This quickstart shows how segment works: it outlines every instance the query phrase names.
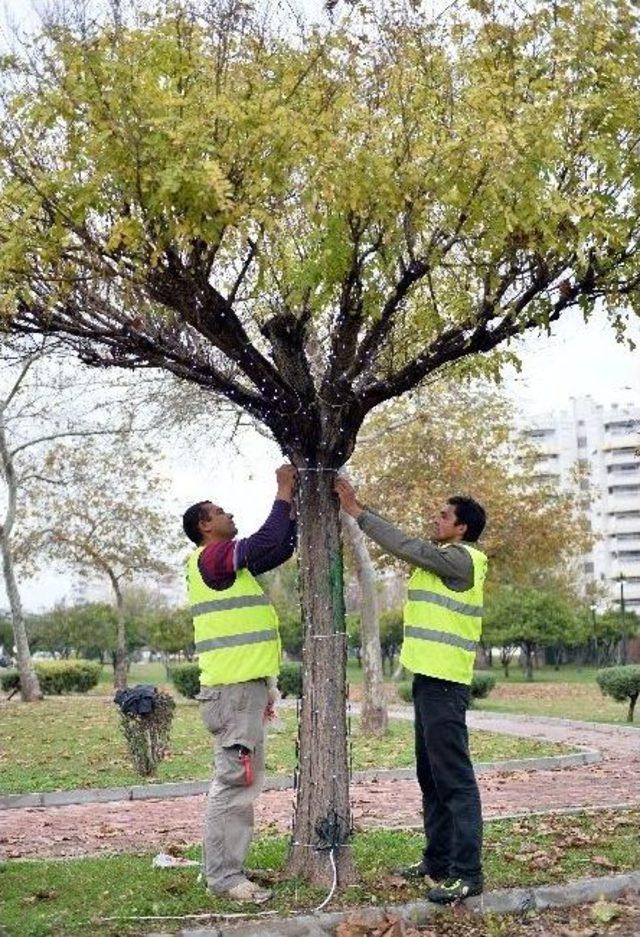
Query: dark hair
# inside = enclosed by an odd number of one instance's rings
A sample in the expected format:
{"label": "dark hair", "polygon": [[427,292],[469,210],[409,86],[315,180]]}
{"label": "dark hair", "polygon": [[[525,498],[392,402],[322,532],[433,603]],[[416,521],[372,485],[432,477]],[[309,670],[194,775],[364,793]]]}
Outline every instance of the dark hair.
{"label": "dark hair", "polygon": [[183,529],[188,538],[197,545],[200,545],[202,538],[202,534],[199,527],[199,521],[207,519],[208,513],[204,508],[211,502],[203,501],[190,506],[185,512],[183,516]]}
{"label": "dark hair", "polygon": [[464,540],[470,542],[476,542],[482,534],[486,524],[486,512],[483,506],[473,498],[465,496],[454,496],[448,499],[448,503],[454,506],[456,518],[459,524],[465,524],[467,528],[466,532],[464,536]]}

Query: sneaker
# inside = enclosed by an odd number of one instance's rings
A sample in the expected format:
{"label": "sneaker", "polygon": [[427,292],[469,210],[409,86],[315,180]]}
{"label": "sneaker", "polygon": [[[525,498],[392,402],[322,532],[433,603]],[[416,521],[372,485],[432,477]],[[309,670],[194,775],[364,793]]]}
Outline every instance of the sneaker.
{"label": "sneaker", "polygon": [[440,904],[447,904],[462,900],[468,897],[481,894],[483,890],[483,884],[481,880],[474,881],[451,877],[445,880],[444,882],[429,890],[427,894],[427,899],[432,902]]}
{"label": "sneaker", "polygon": [[245,879],[234,886],[221,893],[217,893],[232,900],[240,902],[259,904],[265,903],[272,898],[273,892],[263,888],[247,879]]}
{"label": "sneaker", "polygon": [[430,871],[424,859],[412,865],[395,870],[396,874],[410,881],[427,880],[427,883],[435,885],[442,882],[447,878],[446,873],[439,875]]}

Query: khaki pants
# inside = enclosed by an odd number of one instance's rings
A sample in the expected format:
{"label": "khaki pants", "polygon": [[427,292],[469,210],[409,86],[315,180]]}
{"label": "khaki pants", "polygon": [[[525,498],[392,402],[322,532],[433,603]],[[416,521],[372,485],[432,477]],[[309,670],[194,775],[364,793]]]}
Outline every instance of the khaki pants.
{"label": "khaki pants", "polygon": [[[258,679],[242,683],[202,688],[200,695],[202,720],[213,736],[215,773],[208,795],[203,842],[203,872],[209,889],[218,892],[226,891],[246,878],[243,867],[252,836],[254,821],[253,804],[262,789],[264,781],[265,747],[264,713],[267,705],[267,679]],[[239,746],[249,750],[254,779],[248,784]]]}

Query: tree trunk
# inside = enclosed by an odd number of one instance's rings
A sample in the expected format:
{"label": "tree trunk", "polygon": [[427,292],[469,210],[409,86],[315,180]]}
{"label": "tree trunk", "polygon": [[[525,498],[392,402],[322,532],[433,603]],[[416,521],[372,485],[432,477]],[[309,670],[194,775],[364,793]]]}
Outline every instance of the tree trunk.
{"label": "tree trunk", "polygon": [[634,719],[634,712],[637,701],[640,694],[636,693],[637,694],[631,695],[627,717],[627,722],[632,723]]}
{"label": "tree trunk", "polygon": [[0,526],[0,548],[2,552],[3,575],[11,612],[13,633],[16,649],[22,701],[30,702],[42,699],[42,694],[37,676],[32,663],[21,600],[16,580],[10,539],[16,515],[18,484],[12,456],[9,450],[5,430],[4,407],[0,411],[0,465],[7,487],[7,509],[4,521]]}
{"label": "tree trunk", "polygon": [[347,640],[344,616],[343,573],[338,504],[333,492],[333,472],[302,470],[299,477],[298,496],[299,521],[298,542],[304,642],[303,653],[303,691],[299,732],[299,759],[293,839],[287,869],[288,875],[302,877],[310,882],[327,886],[332,883],[331,846],[336,864],[338,884],[345,885],[355,880],[349,839],[351,830],[347,750],[346,689]]}
{"label": "tree trunk", "polygon": [[117,625],[116,648],[114,658],[114,688],[118,690],[127,688],[128,676],[125,619],[123,597],[118,580],[113,573],[109,573],[116,600]]}
{"label": "tree trunk", "polygon": [[20,596],[16,582],[10,545],[7,541],[7,537],[3,534],[0,538],[1,542],[3,565],[3,575],[11,612],[13,633],[16,647],[17,662],[20,679],[20,689],[22,701],[31,702],[42,699],[42,694],[37,676],[34,669],[31,657]]}
{"label": "tree trunk", "polygon": [[342,514],[343,529],[347,535],[353,555],[360,589],[361,607],[361,650],[363,669],[363,700],[361,714],[361,731],[364,735],[381,737],[387,732],[388,717],[385,696],[375,575],[375,571],[367,547],[364,535],[355,519],[349,515]]}
{"label": "tree trunk", "polygon": [[527,681],[533,681],[533,650],[531,645],[527,643],[524,645],[525,657],[525,675]]}

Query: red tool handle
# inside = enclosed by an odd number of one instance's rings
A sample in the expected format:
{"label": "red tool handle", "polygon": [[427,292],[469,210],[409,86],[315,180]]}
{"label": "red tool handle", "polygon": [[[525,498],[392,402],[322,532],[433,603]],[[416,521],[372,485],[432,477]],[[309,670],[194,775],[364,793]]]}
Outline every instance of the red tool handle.
{"label": "red tool handle", "polygon": [[243,767],[244,775],[244,780],[245,786],[251,786],[254,781],[254,768],[251,753],[248,749],[241,747],[240,752],[239,759]]}

